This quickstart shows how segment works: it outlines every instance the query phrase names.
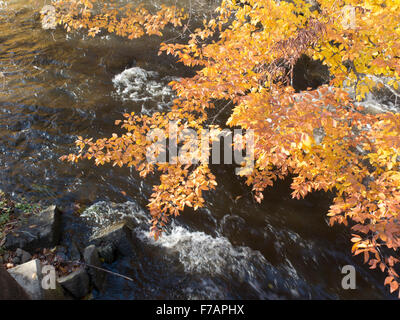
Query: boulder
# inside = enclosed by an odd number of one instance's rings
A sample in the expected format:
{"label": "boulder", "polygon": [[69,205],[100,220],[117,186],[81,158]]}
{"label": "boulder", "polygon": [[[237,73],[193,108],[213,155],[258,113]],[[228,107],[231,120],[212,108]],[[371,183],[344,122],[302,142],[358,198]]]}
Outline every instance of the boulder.
{"label": "boulder", "polygon": [[89,294],[90,288],[89,277],[84,267],[82,267],[74,272],[66,276],[62,277],[57,280],[60,285],[72,296],[76,299],[80,299],[84,297]]}
{"label": "boulder", "polygon": [[55,254],[55,256],[53,262],[60,263],[67,262],[70,260],[67,254],[67,249],[63,246],[58,246],[53,249]]}
{"label": "boulder", "polygon": [[43,290],[43,300],[72,300],[72,296],[71,298],[64,290],[58,282],[56,282],[56,286],[55,289],[53,289]]}
{"label": "boulder", "polygon": [[[132,234],[133,226],[129,221],[122,221],[101,229],[92,236],[89,240],[91,244],[93,244],[97,247],[101,248],[103,253],[106,246],[111,247],[113,251],[124,256],[132,256],[134,253]],[[110,251],[110,249],[107,250]]]}
{"label": "boulder", "polygon": [[112,245],[103,245],[102,247],[98,248],[98,251],[99,255],[103,262],[110,264],[114,262],[115,260],[115,253]]}
{"label": "boulder", "polygon": [[99,254],[97,248],[93,245],[91,245],[84,249],[84,260],[88,267],[88,272],[94,286],[98,291],[101,291],[103,287],[105,279],[105,272],[96,268],[101,268],[101,262],[99,256]]}
{"label": "boulder", "polygon": [[15,265],[21,264],[21,258],[17,256],[16,256],[12,259],[12,263]]}
{"label": "boulder", "polygon": [[43,298],[43,294],[41,284],[41,268],[39,260],[36,259],[24,264],[20,265],[8,270],[9,274],[16,280],[21,287],[23,287],[26,292],[32,300],[40,300]]}
{"label": "boulder", "polygon": [[4,268],[0,267],[0,300],[29,300],[30,298],[29,296],[16,280],[7,272]]}
{"label": "boulder", "polygon": [[20,248],[18,248],[15,253],[17,258],[19,258],[20,262],[21,263],[23,264],[31,260],[32,259],[32,255],[29,253],[25,251]]}
{"label": "boulder", "polygon": [[60,285],[57,285],[56,279],[56,275],[55,271],[53,272],[55,288],[45,288],[43,285],[43,277],[42,268],[41,264],[39,260],[35,259],[23,264],[8,270],[8,272],[24,290],[30,298],[28,299],[37,300],[61,300],[66,298],[65,294]]}
{"label": "boulder", "polygon": [[5,239],[4,248],[11,251],[15,250],[19,248],[32,253],[39,248],[47,248],[56,246],[59,241],[61,233],[61,212],[53,205],[37,214],[31,216],[21,223],[21,226],[7,235]]}
{"label": "boulder", "polygon": [[71,260],[74,261],[79,261],[81,260],[81,256],[80,252],[79,247],[75,241],[72,241],[72,242],[69,249],[69,255]]}

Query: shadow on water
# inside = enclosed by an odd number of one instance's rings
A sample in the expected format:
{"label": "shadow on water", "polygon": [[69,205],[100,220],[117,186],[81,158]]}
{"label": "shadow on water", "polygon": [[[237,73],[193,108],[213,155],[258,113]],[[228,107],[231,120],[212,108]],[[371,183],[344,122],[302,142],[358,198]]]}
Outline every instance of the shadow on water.
{"label": "shadow on water", "polygon": [[[98,167],[86,161],[73,165],[59,162],[60,156],[74,151],[74,142],[77,136],[103,137],[118,131],[113,124],[125,112],[148,112],[161,105],[168,108],[168,77],[189,76],[192,72],[176,64],[171,58],[157,55],[160,39],[153,37],[132,41],[110,36],[88,39],[80,34],[66,35],[62,30],[42,31],[36,14],[38,7],[25,5],[26,1],[10,1],[8,8],[0,8],[0,71],[4,76],[0,81],[0,183],[3,190],[45,203],[56,203],[66,210],[66,229],[73,234],[82,230],[74,229],[78,218],[71,215],[73,204],[88,205],[103,200],[102,206],[130,201],[144,209],[156,179],[141,180],[136,172],[126,168]],[[349,230],[340,226],[328,227],[326,217],[330,201],[329,195],[317,193],[297,202],[290,197],[289,181],[281,181],[265,192],[265,200],[261,205],[255,204],[247,186],[227,168],[216,168],[219,185],[216,191],[206,195],[207,206],[197,212],[187,211],[171,225],[169,232],[156,243],[148,237],[147,212],[141,213],[135,232],[136,242],[136,256],[119,260],[108,268],[136,279],[133,283],[110,275],[107,289],[104,294],[97,293],[96,298],[110,299],[115,298],[200,298],[250,299],[267,298],[317,298],[322,299],[393,298],[383,286],[383,275],[362,265],[361,259],[350,254]],[[341,287],[341,267],[348,264],[356,265],[357,271],[357,289],[345,291]]]}

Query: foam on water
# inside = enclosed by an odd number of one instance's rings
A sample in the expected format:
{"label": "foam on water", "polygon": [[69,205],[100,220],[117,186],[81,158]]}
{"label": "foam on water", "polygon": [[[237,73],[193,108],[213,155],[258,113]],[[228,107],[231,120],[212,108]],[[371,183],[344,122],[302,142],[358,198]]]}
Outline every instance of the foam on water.
{"label": "foam on water", "polygon": [[247,262],[251,260],[257,261],[258,264],[269,264],[266,260],[258,251],[254,251],[247,247],[234,247],[226,237],[213,237],[203,232],[189,230],[185,227],[173,222],[169,231],[162,235],[159,240],[155,241],[153,237],[149,235],[149,217],[135,202],[127,202],[118,204],[104,201],[100,201],[85,210],[81,216],[89,221],[96,231],[101,228],[126,218],[132,219],[137,226],[135,232],[138,238],[148,245],[166,248],[169,252],[178,254],[180,261],[184,267],[185,271],[189,273],[206,273],[210,275],[223,275],[227,270],[237,273],[242,278],[250,278],[254,276],[252,268],[247,268]]}
{"label": "foam on water", "polygon": [[398,102],[393,102],[387,95],[372,93],[368,93],[363,101],[355,104],[364,107],[367,112],[374,113],[381,113],[388,112],[399,113],[400,111],[400,98]]}
{"label": "foam on water", "polygon": [[[360,102],[354,103],[357,105],[365,108],[366,112],[375,114],[388,112],[399,113],[400,111],[400,91],[393,88],[389,83],[395,79],[373,76],[372,75],[367,78],[369,78],[382,86],[380,89],[376,88],[370,92],[366,94],[365,98]],[[346,90],[348,91],[351,97],[355,98],[355,93],[353,87],[347,87],[345,86]]]}
{"label": "foam on water", "polygon": [[[163,110],[171,105],[172,99],[174,98],[174,94],[171,88],[167,85],[174,78],[168,77],[160,78],[159,74],[154,71],[148,71],[139,67],[132,67],[134,68],[127,69],[113,78],[113,83],[118,97],[124,101],[143,102],[141,103],[152,102],[157,104],[157,110]],[[142,112],[147,113],[149,112],[144,104]]]}
{"label": "foam on water", "polygon": [[245,270],[243,265],[249,260],[255,259],[262,263],[267,263],[259,252],[255,252],[246,247],[240,247],[234,248],[230,242],[224,237],[219,237],[215,238],[202,232],[194,231],[193,232],[181,226],[174,225],[170,233],[162,236],[159,240],[155,241],[149,236],[147,231],[141,231],[141,239],[153,245],[160,246],[167,248],[178,253],[182,264],[183,264],[186,272],[207,273],[211,275],[221,275],[228,269],[239,273],[242,278],[252,276],[251,270]]}
{"label": "foam on water", "polygon": [[[188,298],[197,298],[200,292],[204,293],[204,297],[229,298],[226,294],[229,290],[224,290],[220,288],[224,286],[241,287],[243,292],[232,290],[231,294],[240,296],[241,294],[262,299],[273,298],[280,298],[271,288],[278,283],[277,278],[283,283],[283,278],[275,268],[263,257],[261,253],[244,246],[234,247],[227,238],[221,236],[213,237],[203,232],[196,231],[192,231],[183,226],[172,223],[172,227],[170,231],[163,235],[156,241],[149,235],[148,230],[138,230],[138,238],[149,245],[166,249],[171,254],[177,255],[179,262],[183,265],[185,273],[192,275],[197,275],[201,276],[201,282],[193,288],[189,286],[185,289],[185,293],[188,294]],[[223,284],[219,283],[222,279]]]}
{"label": "foam on water", "polygon": [[96,232],[100,229],[122,220],[126,218],[132,219],[135,224],[148,229],[149,224],[148,223],[149,218],[146,214],[135,202],[115,203],[101,201],[96,203],[88,208],[82,213],[81,217],[85,219],[92,225],[94,232]]}
{"label": "foam on water", "polygon": [[[346,256],[339,256],[324,244],[315,243],[313,239],[304,239],[297,233],[284,227],[277,229],[268,227],[268,232],[276,237],[275,244],[279,243],[278,251],[283,258],[278,260],[270,259],[268,254],[245,244],[234,245],[229,238],[217,232],[213,235],[185,224],[178,219],[172,221],[168,228],[156,242],[149,232],[149,222],[150,216],[137,202],[114,203],[107,201],[100,201],[86,209],[82,215],[93,228],[92,232],[96,233],[101,228],[128,218],[133,222],[133,243],[135,248],[132,257],[124,257],[112,266],[112,270],[135,278],[135,283],[126,288],[126,294],[132,298],[152,298],[160,296],[173,299],[306,299],[314,298],[321,299],[338,299],[342,290],[340,286],[341,277],[340,268],[336,270],[338,279],[324,281],[324,273],[335,266],[324,266],[324,262],[331,261],[339,266],[350,263]],[[296,255],[305,255],[308,259],[296,260]],[[360,279],[371,275],[363,274],[359,269]],[[310,279],[309,273],[316,277],[315,281]],[[297,250],[297,254],[288,254],[293,250]],[[250,226],[244,225],[242,231]],[[120,293],[116,292],[115,297]]]}
{"label": "foam on water", "polygon": [[157,249],[165,251],[172,261],[177,258],[183,268],[184,273],[193,276],[201,276],[202,283],[190,284],[183,289],[185,295],[189,298],[209,297],[222,298],[227,298],[226,294],[227,290],[220,287],[234,283],[243,285],[252,292],[252,296],[260,298],[268,298],[264,288],[274,280],[266,278],[272,275],[273,268],[259,252],[246,247],[234,247],[226,237],[213,237],[202,232],[189,230],[185,227],[173,222],[170,229],[157,242],[149,233],[149,217],[135,202],[129,202],[118,204],[101,201],[88,208],[81,216],[94,226],[94,232],[105,226],[125,218],[130,218],[136,225],[135,234],[137,239],[141,242],[141,246],[155,248],[150,251]]}

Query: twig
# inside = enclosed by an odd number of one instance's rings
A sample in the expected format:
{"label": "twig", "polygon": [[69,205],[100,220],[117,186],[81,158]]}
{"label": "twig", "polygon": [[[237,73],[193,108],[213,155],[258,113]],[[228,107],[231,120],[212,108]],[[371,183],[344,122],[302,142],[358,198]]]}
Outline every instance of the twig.
{"label": "twig", "polygon": [[224,109],[232,103],[232,100],[231,100],[222,108],[221,109],[221,110],[214,116],[212,121],[211,124],[212,125],[220,114],[224,111]]}
{"label": "twig", "polygon": [[120,274],[106,269],[89,264],[84,262],[78,261],[67,261],[69,262],[86,266],[111,274],[125,279],[132,282],[136,282],[131,278]]}

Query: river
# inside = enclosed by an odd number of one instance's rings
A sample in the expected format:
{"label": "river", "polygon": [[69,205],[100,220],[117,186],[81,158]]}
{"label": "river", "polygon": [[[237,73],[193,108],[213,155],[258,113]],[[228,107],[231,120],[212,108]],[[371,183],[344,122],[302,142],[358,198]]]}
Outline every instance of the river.
{"label": "river", "polygon": [[[73,233],[76,207],[84,207],[96,203],[110,214],[121,210],[137,219],[137,256],[118,262],[107,267],[135,278],[134,284],[116,276],[109,279],[106,292],[94,294],[97,299],[358,299],[394,299],[383,285],[384,275],[363,265],[361,257],[353,257],[350,251],[350,231],[342,226],[328,227],[326,215],[332,196],[318,192],[300,201],[290,199],[289,181],[281,181],[265,192],[265,199],[260,206],[253,201],[250,192],[241,179],[233,175],[231,168],[222,166],[214,168],[219,184],[216,191],[206,195],[206,207],[196,212],[186,212],[171,225],[169,232],[156,243],[148,235],[148,213],[145,206],[156,178],[141,179],[134,170],[105,166],[97,167],[91,162],[84,161],[74,165],[60,161],[59,157],[74,151],[74,142],[77,137],[104,137],[120,131],[113,124],[126,112],[148,112],[168,106],[173,94],[167,85],[171,78],[190,76],[192,71],[174,63],[172,58],[156,55],[161,38],[151,37],[131,41],[112,36],[88,38],[78,33],[68,35],[62,30],[42,30],[37,14],[44,1],[9,0],[0,2],[0,187],[15,196],[46,204],[55,203],[62,208],[68,218],[66,227]],[[344,265],[355,265],[357,273],[357,289],[345,291],[341,285],[343,275],[340,271]],[[203,8],[196,7],[197,20],[208,14],[207,0]],[[175,35],[171,30],[163,39]],[[119,203],[119,207],[112,206],[110,202]]]}

